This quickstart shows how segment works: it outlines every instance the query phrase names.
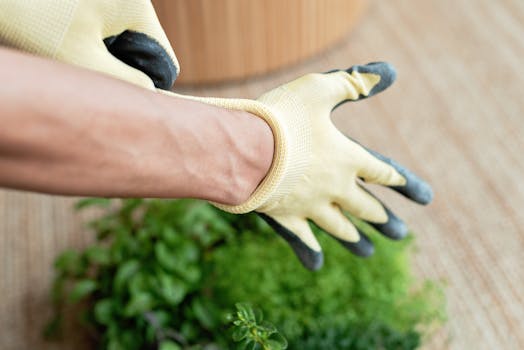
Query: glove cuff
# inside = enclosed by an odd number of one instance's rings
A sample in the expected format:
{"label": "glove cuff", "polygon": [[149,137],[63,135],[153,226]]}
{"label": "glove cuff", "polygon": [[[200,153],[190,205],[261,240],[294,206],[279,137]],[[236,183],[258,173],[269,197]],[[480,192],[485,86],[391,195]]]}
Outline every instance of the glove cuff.
{"label": "glove cuff", "polygon": [[273,159],[270,169],[265,177],[247,201],[241,204],[232,206],[219,203],[211,202],[215,206],[227,212],[239,214],[255,211],[266,211],[275,205],[286,195],[291,191],[305,171],[309,160],[311,144],[310,129],[303,119],[306,114],[302,111],[303,107],[290,99],[286,100],[285,94],[278,93],[264,99],[276,98],[282,101],[279,105],[286,104],[287,113],[279,113],[279,109],[274,108],[265,103],[256,100],[197,97],[173,94],[178,97],[210,104],[223,108],[246,111],[262,118],[271,128],[275,142]]}

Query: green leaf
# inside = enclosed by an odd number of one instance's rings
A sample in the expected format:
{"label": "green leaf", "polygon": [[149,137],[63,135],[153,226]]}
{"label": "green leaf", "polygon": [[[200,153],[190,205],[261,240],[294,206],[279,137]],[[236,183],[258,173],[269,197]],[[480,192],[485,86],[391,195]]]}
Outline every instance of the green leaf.
{"label": "green leaf", "polygon": [[257,308],[253,308],[251,309],[254,316],[254,319],[256,323],[261,323],[263,320],[263,314],[261,310]]}
{"label": "green leaf", "polygon": [[122,345],[126,349],[137,349],[137,344],[141,343],[143,338],[141,334],[135,330],[126,327],[120,330],[120,332],[119,337]]}
{"label": "green leaf", "polygon": [[132,216],[136,209],[137,209],[144,203],[144,199],[136,198],[132,198],[134,199],[129,199],[123,200],[123,204],[121,209],[119,213],[121,218],[126,221],[130,221],[132,220]]}
{"label": "green leaf", "polygon": [[192,310],[196,318],[200,321],[201,325],[208,329],[212,329],[216,326],[217,322],[212,312],[213,306],[209,301],[197,298],[193,300],[192,306]]}
{"label": "green leaf", "polygon": [[114,308],[113,306],[113,302],[112,300],[107,298],[108,299],[102,299],[97,302],[94,307],[94,314],[96,321],[100,323],[100,324],[107,325],[111,322],[113,315]]}
{"label": "green leaf", "polygon": [[124,286],[128,284],[131,277],[139,270],[140,266],[139,261],[135,260],[128,260],[119,267],[115,276],[113,284],[116,292],[120,293],[124,290]]}
{"label": "green leaf", "polygon": [[72,302],[77,302],[93,292],[97,289],[97,282],[93,280],[89,279],[84,279],[76,283],[69,295],[69,300]]}
{"label": "green leaf", "polygon": [[237,309],[237,314],[240,319],[245,321],[247,322],[254,323],[256,322],[256,318],[255,313],[252,307],[249,303],[237,303],[235,305]]}
{"label": "green leaf", "polygon": [[129,279],[128,284],[128,290],[131,295],[138,294],[143,292],[147,292],[151,290],[151,286],[149,281],[152,277],[150,272],[146,270],[141,270],[143,271],[138,271]]}
{"label": "green leaf", "polygon": [[238,326],[234,328],[232,334],[232,339],[237,342],[241,341],[249,335],[249,328],[241,326]]}
{"label": "green leaf", "polygon": [[198,335],[201,330],[200,327],[197,322],[183,322],[180,328],[180,331],[182,335],[185,339],[197,339]]}
{"label": "green leaf", "polygon": [[52,284],[51,291],[51,299],[53,303],[53,304],[58,305],[62,303],[63,298],[65,282],[66,281],[65,277],[61,276],[62,275],[57,275],[54,279]]}
{"label": "green leaf", "polygon": [[111,258],[110,254],[109,249],[99,246],[92,246],[88,248],[87,248],[84,254],[89,262],[93,264],[95,264],[103,266],[109,265],[111,262]]}
{"label": "green leaf", "polygon": [[117,338],[113,338],[111,339],[110,339],[107,346],[107,350],[126,350],[126,349]]}
{"label": "green leaf", "polygon": [[179,304],[183,299],[187,291],[186,284],[176,277],[165,273],[161,273],[158,277],[160,282],[160,293],[164,298],[171,306],[175,306]]}
{"label": "green leaf", "polygon": [[79,200],[75,205],[75,210],[80,210],[89,207],[95,206],[105,208],[109,207],[111,203],[111,200],[106,198],[87,198]]}
{"label": "green leaf", "polygon": [[182,235],[178,234],[173,227],[169,226],[163,228],[162,233],[162,237],[164,241],[168,245],[172,248],[177,247],[178,245],[183,239]]}
{"label": "green leaf", "polygon": [[257,346],[257,343],[250,339],[245,339],[238,345],[238,349],[241,350],[255,350]]}
{"label": "green leaf", "polygon": [[129,302],[125,307],[124,312],[125,316],[130,317],[140,315],[147,311],[151,310],[155,303],[154,298],[150,294],[146,293],[141,293],[132,296]]}
{"label": "green leaf", "polygon": [[55,260],[54,265],[55,269],[62,273],[74,276],[78,276],[84,273],[86,268],[85,264],[81,258],[81,254],[76,251],[72,250],[66,250],[59,255]]}
{"label": "green leaf", "polygon": [[201,272],[198,266],[189,263],[195,259],[195,254],[193,251],[194,247],[191,243],[183,246],[188,248],[188,252],[176,255],[174,250],[170,248],[163,242],[160,241],[155,244],[155,256],[160,266],[170,272],[175,273],[190,283],[196,283],[201,277]]}
{"label": "green leaf", "polygon": [[155,256],[159,264],[165,269],[174,273],[177,269],[177,264],[175,260],[175,257],[172,251],[165,243],[160,241],[160,242],[156,243],[154,248],[155,252]]}
{"label": "green leaf", "polygon": [[286,348],[287,347],[283,347],[283,346],[280,342],[270,339],[268,340],[266,340],[264,345],[264,349],[271,350],[282,350]]}
{"label": "green leaf", "polygon": [[58,337],[59,337],[61,329],[62,323],[62,316],[60,315],[54,315],[52,319],[47,323],[46,323],[45,327],[43,331],[43,337],[46,339],[52,339]]}
{"label": "green leaf", "polygon": [[286,339],[280,334],[278,333],[276,333],[272,335],[271,339],[268,340],[268,345],[273,346],[275,350],[276,349],[285,349],[288,347],[288,343]]}
{"label": "green leaf", "polygon": [[180,266],[176,265],[176,271],[180,276],[188,282],[191,283],[197,283],[201,278],[202,277],[201,270],[198,266],[193,265],[189,266]]}
{"label": "green leaf", "polygon": [[265,321],[260,324],[259,325],[257,321],[259,331],[262,332],[263,332],[268,336],[277,332],[277,331],[276,327],[272,324],[268,322]]}
{"label": "green leaf", "polygon": [[182,349],[179,345],[174,342],[169,340],[165,340],[160,343],[159,350],[182,350]]}
{"label": "green leaf", "polygon": [[192,263],[197,261],[199,257],[200,253],[200,251],[198,245],[192,241],[186,240],[182,242],[176,247],[177,258],[182,259],[186,262],[190,262]]}

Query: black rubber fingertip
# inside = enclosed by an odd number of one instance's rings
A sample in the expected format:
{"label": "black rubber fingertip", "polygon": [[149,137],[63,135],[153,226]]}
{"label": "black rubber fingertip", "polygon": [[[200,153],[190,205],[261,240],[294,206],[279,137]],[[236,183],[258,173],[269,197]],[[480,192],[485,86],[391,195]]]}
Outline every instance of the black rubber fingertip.
{"label": "black rubber fingertip", "polygon": [[412,173],[406,170],[405,168],[398,172],[406,178],[406,185],[402,186],[392,186],[392,188],[402,194],[420,204],[425,205],[429,204],[433,200],[434,194],[432,188],[429,184],[422,180]]}
{"label": "black rubber fingertip", "polygon": [[374,254],[375,249],[373,244],[369,238],[363,233],[359,232],[360,236],[360,240],[357,242],[350,242],[342,240],[337,238],[337,239],[343,246],[349,250],[354,254],[360,257],[368,257]]}
{"label": "black rubber fingertip", "polygon": [[419,184],[419,188],[414,197],[416,197],[416,201],[421,204],[426,205],[432,202],[434,195],[434,193],[431,186],[425,182],[423,182]]}
{"label": "black rubber fingertip", "polygon": [[323,265],[324,260],[322,252],[316,252],[312,251],[309,256],[305,259],[304,259],[300,257],[300,260],[303,265],[303,266],[312,271],[316,271],[320,269]]}
{"label": "black rubber fingertip", "polygon": [[142,33],[127,30],[118,35],[112,36],[104,39],[104,43],[111,54],[128,65],[145,73],[153,82],[155,87],[164,90],[168,90],[173,86],[178,74],[178,70],[172,58],[159,42],[153,38],[143,33]]}
{"label": "black rubber fingertip", "polygon": [[262,219],[272,227],[275,232],[285,239],[293,250],[295,254],[299,259],[304,267],[313,271],[319,270],[323,265],[324,259],[322,251],[316,251],[310,248],[295,234],[267,215],[262,213],[257,213]]}
{"label": "black rubber fingertip", "polygon": [[334,69],[321,73],[324,74],[328,74],[338,72],[342,70],[339,69]]}
{"label": "black rubber fingertip", "polygon": [[370,223],[371,227],[372,226],[382,234],[387,237],[394,240],[398,240],[402,239],[406,237],[408,233],[408,228],[406,224],[389,210],[390,209],[385,208],[388,215],[388,222],[380,224],[374,223]]}
{"label": "black rubber fingertip", "polygon": [[397,75],[396,68],[395,70],[394,66],[386,62],[372,62],[365,65],[358,65],[350,67],[346,71],[350,74],[355,71],[362,73],[369,73],[379,75],[381,78],[378,84],[371,89],[370,93],[366,96],[363,96],[359,99],[363,99],[374,95],[383,91],[387,88],[393,84],[396,79]]}
{"label": "black rubber fingertip", "polygon": [[430,203],[432,201],[434,194],[431,186],[409,170],[393,160],[373,150],[366,148],[368,152],[380,160],[393,167],[401,175],[405,178],[406,182],[404,186],[388,186],[391,188],[417,203],[425,205]]}

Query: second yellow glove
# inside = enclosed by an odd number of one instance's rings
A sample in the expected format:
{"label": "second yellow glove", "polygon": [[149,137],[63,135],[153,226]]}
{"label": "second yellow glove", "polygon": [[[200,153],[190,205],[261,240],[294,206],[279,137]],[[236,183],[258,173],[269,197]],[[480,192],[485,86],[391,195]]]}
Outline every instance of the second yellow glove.
{"label": "second yellow glove", "polygon": [[169,42],[158,20],[150,0],[1,0],[0,5],[0,44],[35,54],[104,73],[149,89],[170,89],[179,73],[179,65]]}

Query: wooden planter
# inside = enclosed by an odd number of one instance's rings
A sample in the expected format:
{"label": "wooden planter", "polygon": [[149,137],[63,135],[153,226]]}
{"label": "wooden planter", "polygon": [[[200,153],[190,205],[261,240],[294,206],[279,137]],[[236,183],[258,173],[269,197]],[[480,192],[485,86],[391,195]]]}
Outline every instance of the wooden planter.
{"label": "wooden planter", "polygon": [[159,18],[174,48],[181,65],[181,73],[177,83],[207,83],[238,79],[267,72],[299,61],[323,50],[342,38],[354,26],[363,11],[368,0],[152,0]]}

